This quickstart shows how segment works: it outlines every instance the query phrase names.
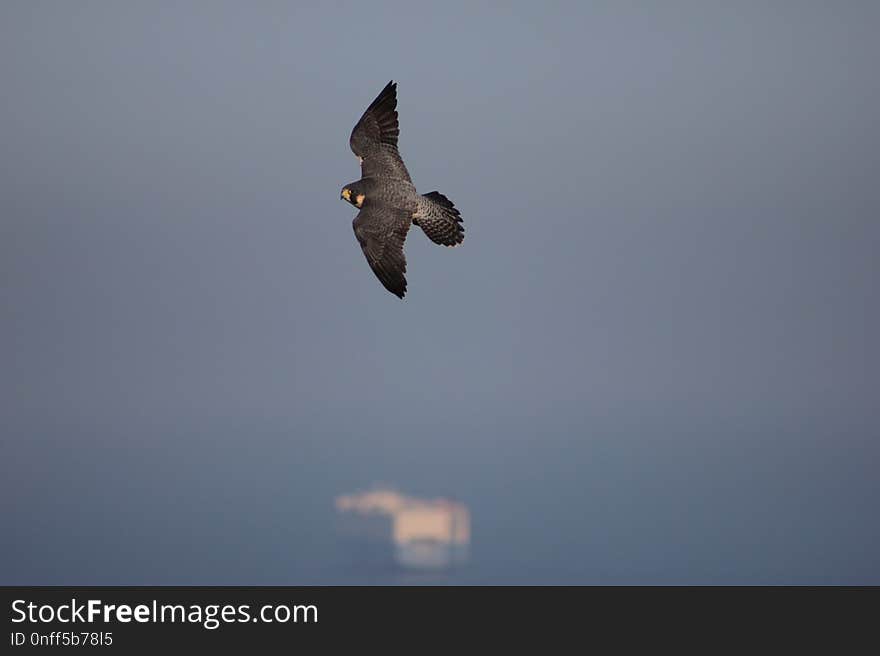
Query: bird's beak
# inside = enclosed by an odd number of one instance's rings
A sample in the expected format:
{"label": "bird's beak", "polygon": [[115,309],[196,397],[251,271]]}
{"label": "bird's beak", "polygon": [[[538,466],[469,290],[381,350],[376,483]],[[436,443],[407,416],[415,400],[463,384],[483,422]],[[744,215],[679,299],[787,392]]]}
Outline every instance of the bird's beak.
{"label": "bird's beak", "polygon": [[350,202],[351,193],[349,189],[348,190],[347,188],[342,190],[341,194],[341,198],[345,200]]}

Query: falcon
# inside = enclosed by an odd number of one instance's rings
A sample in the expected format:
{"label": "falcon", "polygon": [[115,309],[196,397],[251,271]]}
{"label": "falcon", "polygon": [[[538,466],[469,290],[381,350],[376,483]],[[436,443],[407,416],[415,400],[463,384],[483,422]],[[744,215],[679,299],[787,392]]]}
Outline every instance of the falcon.
{"label": "falcon", "polygon": [[451,247],[461,244],[464,238],[464,229],[459,211],[447,197],[437,191],[421,194],[417,192],[398,150],[399,126],[398,122],[396,84],[391,80],[366,110],[351,132],[349,144],[361,165],[362,178],[358,181],[345,185],[341,191],[341,198],[360,210],[353,222],[354,233],[373,272],[388,291],[402,299],[407,290],[406,271],[407,263],[403,248],[411,224],[416,225],[436,244]]}

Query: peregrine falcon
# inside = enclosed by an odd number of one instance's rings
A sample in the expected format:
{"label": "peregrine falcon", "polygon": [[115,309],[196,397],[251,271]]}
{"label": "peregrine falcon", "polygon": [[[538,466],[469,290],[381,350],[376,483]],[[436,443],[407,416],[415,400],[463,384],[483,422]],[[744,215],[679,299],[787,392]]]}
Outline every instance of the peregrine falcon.
{"label": "peregrine falcon", "polygon": [[360,210],[353,222],[354,233],[372,270],[387,290],[402,299],[406,292],[406,261],[403,246],[411,223],[419,226],[434,243],[451,247],[463,243],[464,230],[460,213],[446,196],[435,191],[420,196],[411,180],[397,147],[399,133],[396,91],[396,84],[391,80],[368,107],[353,129],[350,138],[350,147],[361,163],[362,179],[344,186],[340,197]]}

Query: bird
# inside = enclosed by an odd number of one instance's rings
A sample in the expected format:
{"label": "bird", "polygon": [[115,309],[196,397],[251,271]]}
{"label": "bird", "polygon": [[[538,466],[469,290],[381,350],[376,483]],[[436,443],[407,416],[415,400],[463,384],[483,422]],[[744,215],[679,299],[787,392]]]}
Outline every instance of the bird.
{"label": "bird", "polygon": [[387,290],[402,300],[407,290],[404,244],[411,224],[419,227],[436,244],[453,247],[463,243],[464,229],[461,213],[446,196],[436,191],[419,195],[398,150],[399,124],[397,106],[397,85],[392,79],[367,108],[351,132],[349,145],[361,165],[361,179],[343,186],[340,197],[360,210],[353,221],[354,234],[372,271]]}

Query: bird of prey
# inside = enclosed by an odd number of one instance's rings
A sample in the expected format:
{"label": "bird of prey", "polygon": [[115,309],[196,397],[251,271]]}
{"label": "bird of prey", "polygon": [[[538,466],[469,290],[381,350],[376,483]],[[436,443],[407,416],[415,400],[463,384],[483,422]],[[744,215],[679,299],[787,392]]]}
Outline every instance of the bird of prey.
{"label": "bird of prey", "polygon": [[402,299],[406,292],[406,260],[403,247],[411,223],[419,226],[434,243],[450,247],[461,244],[465,236],[460,213],[446,196],[436,191],[421,195],[417,192],[398,150],[399,125],[397,110],[396,84],[391,80],[368,107],[353,129],[350,138],[350,146],[361,164],[362,178],[343,187],[340,197],[360,210],[353,222],[354,233],[372,270],[387,290]]}

